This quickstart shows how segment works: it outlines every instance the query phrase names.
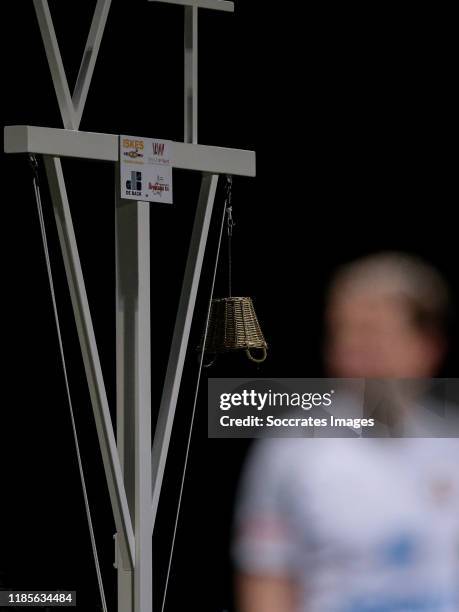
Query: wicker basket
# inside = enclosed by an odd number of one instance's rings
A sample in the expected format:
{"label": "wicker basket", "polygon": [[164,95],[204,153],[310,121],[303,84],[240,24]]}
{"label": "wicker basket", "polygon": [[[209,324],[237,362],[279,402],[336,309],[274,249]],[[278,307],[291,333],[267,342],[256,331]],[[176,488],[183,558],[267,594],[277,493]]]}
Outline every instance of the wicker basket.
{"label": "wicker basket", "polygon": [[[205,352],[210,355],[214,355],[214,359],[206,365],[211,365],[217,354],[237,350],[244,350],[251,361],[259,363],[265,361],[267,354],[267,345],[262,332],[250,297],[230,297],[212,300],[206,341]],[[202,350],[202,342],[198,350]],[[255,355],[258,350],[259,356]]]}

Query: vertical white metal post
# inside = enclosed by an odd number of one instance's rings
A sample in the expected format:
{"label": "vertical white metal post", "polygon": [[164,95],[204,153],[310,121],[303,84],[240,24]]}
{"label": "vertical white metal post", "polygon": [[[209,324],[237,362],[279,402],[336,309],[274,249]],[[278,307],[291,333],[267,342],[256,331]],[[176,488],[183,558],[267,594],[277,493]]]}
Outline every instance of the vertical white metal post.
{"label": "vertical white metal post", "polygon": [[185,6],[184,48],[184,142],[198,144],[198,6]]}
{"label": "vertical white metal post", "polygon": [[[135,533],[136,553],[134,572],[130,572],[118,563],[118,612],[152,612],[152,543],[151,520],[151,365],[150,314],[150,250],[149,203],[123,200],[116,196],[116,272],[117,404],[117,438],[126,491]],[[119,185],[117,180],[116,188],[118,193]]]}

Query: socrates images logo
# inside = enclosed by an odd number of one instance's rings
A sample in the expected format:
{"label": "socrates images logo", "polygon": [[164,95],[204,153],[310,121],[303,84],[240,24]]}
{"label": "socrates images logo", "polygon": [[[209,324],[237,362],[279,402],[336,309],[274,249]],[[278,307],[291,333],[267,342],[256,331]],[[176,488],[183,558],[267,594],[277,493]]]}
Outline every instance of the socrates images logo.
{"label": "socrates images logo", "polygon": [[129,195],[140,195],[142,188],[142,173],[139,171],[130,171],[130,178],[126,182],[126,189]]}

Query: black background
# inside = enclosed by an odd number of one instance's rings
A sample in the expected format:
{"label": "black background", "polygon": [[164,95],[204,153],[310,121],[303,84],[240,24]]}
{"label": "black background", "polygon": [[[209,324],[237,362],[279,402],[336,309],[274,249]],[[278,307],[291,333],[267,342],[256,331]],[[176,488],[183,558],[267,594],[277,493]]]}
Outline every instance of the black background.
{"label": "black background", "polygon": [[[400,249],[424,256],[445,273],[457,302],[456,141],[453,47],[449,14],[387,5],[355,6],[321,4],[321,10],[297,4],[238,0],[235,15],[200,11],[200,143],[257,150],[257,178],[234,180],[234,293],[252,296],[270,348],[268,362],[257,368],[238,355],[222,358],[202,379],[166,610],[178,610],[183,597],[189,610],[232,610],[231,571],[228,552],[235,487],[247,447],[246,441],[206,439],[206,376],[322,376],[320,346],[323,291],[336,264],[379,249]],[[97,587],[86,524],[28,163],[23,155],[3,156],[2,191],[3,397],[0,415],[0,584],[25,589],[77,589],[80,610],[99,610]],[[80,129],[183,140],[183,8],[137,0],[114,0]],[[114,415],[114,170],[111,164],[65,160],[63,164],[113,419]],[[153,416],[158,406],[199,185],[198,177],[177,170],[174,175],[174,206],[151,206]],[[5,125],[23,124],[61,127],[59,112],[31,0],[20,0],[2,5],[2,96]],[[71,383],[109,605],[115,610],[116,573],[112,566],[114,529],[86,384],[44,179],[43,194]],[[197,375],[196,347],[204,321],[224,197],[220,187],[209,241],[154,542],[154,601],[161,601]],[[50,2],[71,88],[77,73],[95,2]],[[452,329],[450,354],[441,375],[457,375],[457,330]],[[225,248],[215,294],[226,294]]]}

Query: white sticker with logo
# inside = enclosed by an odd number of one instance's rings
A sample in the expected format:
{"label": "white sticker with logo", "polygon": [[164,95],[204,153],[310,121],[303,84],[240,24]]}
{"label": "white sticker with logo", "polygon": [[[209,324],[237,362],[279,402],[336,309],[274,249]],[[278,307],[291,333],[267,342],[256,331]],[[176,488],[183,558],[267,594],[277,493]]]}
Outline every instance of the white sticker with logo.
{"label": "white sticker with logo", "polygon": [[166,203],[172,203],[172,142],[168,141],[121,135],[120,140],[120,164],[121,198],[142,201],[150,201]]}

